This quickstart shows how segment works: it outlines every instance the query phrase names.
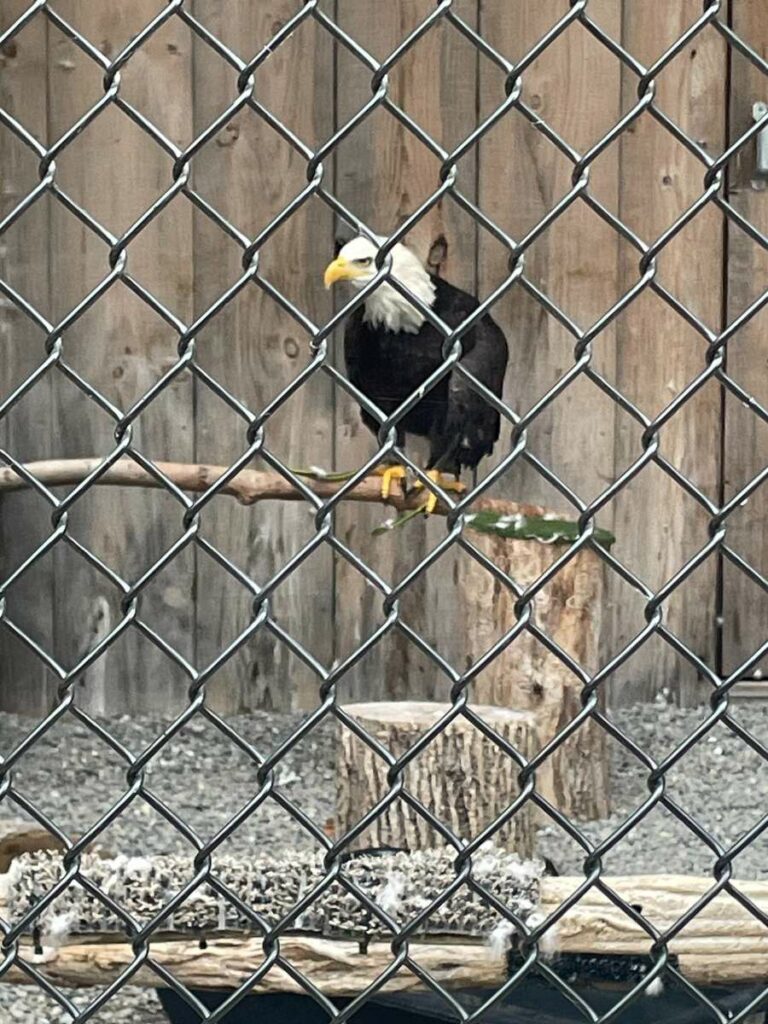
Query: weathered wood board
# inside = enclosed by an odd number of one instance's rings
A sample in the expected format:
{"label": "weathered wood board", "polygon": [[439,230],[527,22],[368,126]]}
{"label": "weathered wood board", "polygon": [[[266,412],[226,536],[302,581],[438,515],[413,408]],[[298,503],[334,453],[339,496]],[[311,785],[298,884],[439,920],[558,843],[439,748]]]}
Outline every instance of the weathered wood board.
{"label": "weathered wood board", "polygon": [[[614,125],[620,115],[620,72],[618,62],[578,24],[571,26],[524,72],[522,98],[529,108],[583,154]],[[479,202],[482,210],[517,241],[523,239],[571,189],[572,163],[520,113],[513,110],[484,138],[479,147]],[[618,299],[617,264],[619,249],[618,236],[579,198],[525,252],[525,275],[582,330],[590,328]],[[528,430],[528,448],[585,501],[594,499],[613,478],[616,413],[615,404],[585,378],[579,378],[535,419]],[[573,365],[576,339],[517,283],[494,307],[493,315],[506,331],[511,351],[505,398],[518,415],[526,414]],[[509,61],[519,61],[566,12],[556,0],[533,4],[510,5],[494,0],[483,5],[480,30]],[[570,503],[531,466],[519,458],[491,494],[566,511]],[[590,192],[613,212],[617,212],[619,183],[619,148],[615,144],[590,167]],[[479,291],[484,296],[500,284],[508,270],[505,251],[484,231],[479,246]],[[504,74],[488,60],[480,68],[481,112],[486,115],[504,100]],[[613,381],[616,371],[616,327],[611,323],[593,342],[593,367]],[[609,0],[593,5],[592,16],[611,36],[620,37],[620,7]],[[494,462],[509,450],[510,426],[506,426]],[[600,525],[612,529],[613,509],[610,505],[598,516]]]}
{"label": "weathered wood board", "polygon": [[[254,239],[306,185],[306,160],[249,108],[239,110],[194,161],[194,188],[247,236]],[[310,360],[309,337],[289,315],[252,282],[200,333],[197,358],[201,366],[257,416]],[[256,74],[258,100],[312,148],[331,136],[333,125],[332,47],[330,38],[310,19],[270,56]],[[306,505],[266,504],[247,511],[218,496],[202,513],[203,536],[262,586],[315,534],[311,511]],[[262,629],[214,678],[209,690],[214,705],[228,712],[254,707],[283,708],[315,704],[318,680],[275,638]],[[311,201],[282,226],[262,249],[260,268],[266,278],[317,323],[326,320],[331,309],[322,289],[322,271],[332,250],[332,216],[318,200]],[[330,664],[332,648],[333,577],[330,552],[326,549],[311,556],[277,591],[270,603],[272,615],[321,662]],[[333,439],[333,405],[329,381],[317,375],[268,421],[265,445],[287,466],[330,465]],[[197,558],[196,630],[200,665],[207,665],[231,643],[253,618],[252,594],[208,556]],[[268,5],[198,1],[195,13],[245,61],[261,50],[297,8],[290,0]],[[195,214],[195,314],[201,315],[242,273],[240,248],[203,214]],[[247,424],[200,382],[196,388],[195,448],[201,460],[231,464],[248,448]],[[196,132],[203,131],[237,96],[237,74],[201,41],[195,43],[194,111]],[[263,460],[255,458],[253,469],[269,469]],[[300,64],[300,80],[287,87]]]}
{"label": "weathered wood board", "polygon": [[[57,182],[111,233],[120,236],[172,183],[172,159],[115,106],[109,106],[57,158]],[[122,411],[127,411],[175,363],[177,333],[118,280],[62,335],[64,360]],[[182,533],[182,508],[168,494],[118,494],[95,488],[81,497],[68,515],[70,534],[129,582],[139,579]],[[186,695],[182,676],[160,651],[131,628],[76,682],[80,705],[101,714],[113,706],[149,711],[182,707]],[[121,93],[179,146],[191,138],[191,65],[189,45],[182,24],[172,19],[136,52],[122,74]],[[70,547],[59,544],[54,554],[55,652],[69,668],[121,621],[120,591]],[[128,249],[128,271],[184,321],[192,315],[192,216],[189,204],[178,196]],[[62,319],[109,275],[109,248],[57,202],[51,206],[50,275],[54,317]],[[51,139],[57,139],[103,95],[99,67],[60,32],[49,29],[48,48]],[[138,614],[186,658],[193,656],[193,554],[189,548],[138,597]],[[55,448],[62,456],[89,453],[105,456],[115,448],[114,422],[62,374],[55,374],[53,402]],[[177,378],[132,426],[132,444],[150,458],[173,449],[182,460],[193,457],[191,378],[187,375]],[[59,10],[107,56],[115,55],[158,10],[149,0],[127,6],[70,0]]]}
{"label": "weathered wood board", "polygon": [[[707,514],[668,474],[650,464],[615,499],[615,555],[654,590],[664,584],[709,540]],[[617,320],[617,386],[649,419],[658,415],[706,366],[706,341],[663,300],[646,289]],[[648,244],[662,235],[703,192],[704,166],[646,111],[622,136],[619,211],[625,223]],[[725,126],[725,43],[712,31],[698,35],[658,77],[655,103],[709,154],[722,152]],[[721,216],[709,205],[657,256],[657,280],[713,331],[718,331],[722,313],[723,233]],[[660,430],[660,453],[710,498],[717,500],[721,397],[716,383],[703,388]],[[623,702],[651,698],[665,688],[684,703],[699,702],[707,693],[694,668],[665,643],[654,638],[624,665],[615,680]],[[717,576],[716,559],[712,558],[665,602],[665,623],[696,653],[713,665]],[[624,4],[623,44],[648,67],[701,13],[696,0],[667,6],[665,19],[649,4]],[[642,599],[614,579],[605,654],[618,653],[645,625]],[[614,474],[620,473],[642,456],[641,428],[622,412],[617,423]],[[623,292],[639,280],[639,254],[626,244],[620,252],[620,285]],[[623,108],[637,101],[637,76],[626,70],[623,82]]]}
{"label": "weathered wood board", "polygon": [[[339,148],[335,157],[337,195],[352,212],[379,233],[390,233],[440,186],[440,160],[390,114],[378,109]],[[469,135],[475,126],[477,55],[472,45],[446,24],[437,25],[390,73],[390,97],[448,151]],[[430,699],[445,693],[446,677],[401,633],[395,630],[386,635],[339,686],[344,699]],[[392,584],[407,574],[444,535],[444,524],[413,520],[405,531],[372,538],[371,531],[387,517],[382,510],[340,510],[335,520],[339,537]],[[407,240],[430,265],[431,271],[472,292],[476,283],[476,230],[470,218],[445,198],[410,233]],[[339,0],[337,22],[379,60],[387,56],[435,7],[426,0],[397,0],[377,7],[375,19],[359,0]],[[450,553],[403,595],[399,610],[405,622],[443,652],[450,641],[457,610],[452,584],[455,560]],[[344,558],[336,559],[336,614],[337,656],[346,657],[384,621],[382,598]],[[360,420],[358,408],[347,396],[337,392],[335,461],[340,469],[359,467],[375,450],[376,441]],[[370,96],[370,71],[341,48],[338,55],[337,122],[343,125]],[[474,151],[459,163],[458,180],[460,189],[474,199],[476,191],[476,161]],[[426,448],[417,441],[408,453],[423,466]],[[474,4],[461,4],[461,13],[474,25]],[[341,331],[336,347],[341,364]]]}
{"label": "weathered wood board", "polygon": [[[46,24],[40,17],[0,51],[0,106],[45,145],[48,134],[48,96],[46,84]],[[0,246],[0,277],[50,320],[50,278],[48,238],[50,203],[43,197],[3,234]],[[0,707],[30,714],[44,713],[55,695],[55,681],[42,662],[4,628],[0,632]],[[45,359],[45,334],[5,295],[0,296],[0,402],[5,400]],[[0,504],[0,576],[5,579],[51,534],[50,506],[35,494],[7,495]],[[0,420],[0,445],[17,459],[49,458],[53,451],[50,377],[37,382],[34,391]],[[7,592],[8,617],[49,652],[53,646],[53,564],[50,557],[33,568]],[[5,127],[0,127],[0,218],[6,217],[32,191],[39,179],[36,156]],[[10,0],[3,13],[10,24],[29,6],[22,0]]]}
{"label": "weathered wood board", "polygon": [[[768,596],[737,567],[725,560],[723,572],[723,656],[725,673],[735,671],[767,640]],[[768,425],[732,394],[725,395],[724,496],[729,501],[768,464]],[[727,320],[729,324],[758,299],[768,284],[768,253],[737,226],[729,222],[728,241]],[[726,365],[728,374],[766,409],[768,405],[766,329],[768,314],[763,310],[735,334],[727,346]],[[768,572],[768,521],[765,514],[765,484],[729,518],[727,544],[765,576]],[[729,199],[735,209],[765,235],[768,231],[768,191],[755,172],[755,148],[753,142],[742,147],[730,168]],[[752,124],[752,103],[768,98],[765,75],[744,57],[734,52],[731,65],[730,142],[735,142]],[[733,7],[733,28],[764,60],[768,49],[768,32],[763,5],[757,0],[735,0]],[[747,675],[765,675],[768,663],[753,664]]]}

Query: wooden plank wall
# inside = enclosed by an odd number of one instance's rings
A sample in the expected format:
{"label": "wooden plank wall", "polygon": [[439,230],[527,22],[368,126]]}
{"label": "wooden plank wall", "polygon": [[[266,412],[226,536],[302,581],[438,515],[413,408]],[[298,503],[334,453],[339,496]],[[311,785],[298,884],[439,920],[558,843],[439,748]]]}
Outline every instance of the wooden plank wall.
{"label": "wooden plank wall", "polygon": [[[370,97],[370,74],[354,56],[309,21],[256,72],[258,97],[310,147],[320,144]],[[193,162],[193,186],[248,236],[259,232],[305,183],[305,162],[250,110],[240,110]],[[504,74],[445,23],[421,40],[390,74],[391,97],[449,150],[504,100]],[[123,69],[123,93],[182,147],[237,96],[235,72],[174,18]],[[637,80],[576,23],[525,72],[525,101],[577,149],[586,151],[634,102]],[[309,359],[306,335],[292,319],[251,283],[195,339],[198,362],[253,410],[261,409]],[[516,238],[522,237],[570,187],[572,166],[532,125],[513,112],[459,164],[459,188]],[[388,113],[376,110],[327,163],[327,183],[357,216],[384,233],[399,223],[436,188],[440,163]],[[592,192],[648,241],[663,231],[701,191],[702,167],[647,114],[597,160],[589,173]],[[170,183],[170,160],[117,110],[104,114],[58,161],[61,184],[114,232],[123,230]],[[241,273],[241,250],[206,217],[180,198],[130,248],[130,269],[186,323],[202,313]],[[526,274],[583,327],[590,326],[637,277],[637,254],[579,201],[526,253]],[[161,320],[119,284],[67,333],[64,346],[73,365],[121,407],[127,407],[172,364],[177,339]],[[703,341],[648,292],[596,339],[592,364],[652,417],[705,365]],[[642,452],[639,428],[592,384],[580,379],[528,431],[531,450],[588,501]],[[190,548],[143,594],[139,613],[186,656],[205,666],[238,636],[253,616],[249,594],[213,560]],[[317,551],[273,596],[271,613],[323,663],[346,657],[383,619],[381,598],[343,558]],[[3,274],[54,318],[69,310],[107,272],[107,251],[71,215],[46,199],[7,235],[0,258]],[[0,59],[0,101],[44,138],[55,139],[101,94],[100,74],[70,42],[38,18]],[[92,569],[63,548],[11,593],[8,606],[15,619],[70,664],[118,618],[118,597]],[[706,540],[706,518],[669,478],[652,466],[599,516],[618,536],[616,555],[656,587]],[[734,228],[727,233],[732,269],[723,293],[724,241],[722,218],[707,210],[659,258],[659,279],[714,330],[756,296],[765,277],[764,256]],[[90,492],[70,516],[72,534],[130,579],[139,576],[182,532],[180,507],[166,494]],[[138,420],[134,436],[141,451],[158,458],[231,463],[247,446],[245,423],[207,389],[184,375]],[[318,375],[268,422],[266,445],[287,464],[354,468],[374,450],[353,403]],[[24,458],[106,453],[113,442],[109,420],[62,378],[53,376],[0,426],[0,442]],[[202,535],[261,584],[313,535],[312,517],[302,505],[246,508],[220,497],[202,515]],[[148,642],[132,632],[89,672],[78,693],[90,710],[169,712],[184,705],[187,684],[179,671]],[[508,335],[511,356],[505,398],[522,414],[573,364],[573,338],[517,287],[496,305],[494,315]],[[659,104],[678,124],[713,153],[726,141],[726,47],[712,31],[700,35],[659,77]],[[224,711],[312,706],[317,680],[288,650],[262,630],[230,660],[210,685],[211,702]],[[314,199],[276,233],[263,249],[261,272],[317,322],[332,311],[320,279],[341,225]],[[409,235],[409,243],[445,278],[485,297],[507,273],[507,253],[447,198]],[[393,631],[340,684],[343,699],[428,698],[445,694],[445,679],[400,635]],[[710,385],[662,431],[662,453],[713,498],[720,488],[720,392]],[[441,537],[443,524],[414,522],[402,533],[370,537],[384,510],[344,506],[335,517],[339,536],[391,582],[400,579]],[[590,15],[647,65],[700,13],[698,0],[663,6],[594,0]],[[505,0],[462,0],[454,9],[511,61],[519,59],[569,7],[560,0],[510,6]],[[328,0],[324,8],[369,52],[382,59],[434,8],[430,0],[397,0],[373,7],[358,0]],[[404,618],[459,667],[453,553],[431,569],[400,604]],[[264,4],[195,0],[195,15],[246,60],[297,10],[293,0]],[[688,703],[704,693],[691,668],[655,639],[623,668],[611,691],[612,704],[652,698],[664,687]],[[715,654],[716,566],[712,560],[669,602],[668,621],[682,639],[711,662]],[[106,52],[116,52],[155,12],[156,4],[60,0],[57,9]],[[50,703],[55,688],[35,657],[1,631],[0,707],[38,713]],[[726,402],[725,494],[759,470],[768,454],[765,429],[736,402]],[[16,494],[0,503],[1,571],[9,572],[48,531],[48,512],[34,496]],[[753,587],[726,569],[724,650],[734,664],[760,642],[763,613]],[[39,360],[42,335],[4,305],[0,337],[2,380],[17,380]],[[605,659],[643,626],[642,600],[612,579],[603,638]],[[3,211],[37,179],[33,159],[14,143],[0,145]],[[530,467],[519,461],[492,494],[565,507],[565,501]],[[734,375],[758,388],[764,360],[759,316],[728,355]],[[761,76],[733,58],[730,137],[745,128]],[[768,572],[757,498],[734,520],[734,545]],[[734,204],[764,229],[764,196],[749,185],[751,151],[732,178]],[[733,0],[735,26],[759,49],[764,46],[758,0]],[[509,448],[508,426],[495,458]]]}
{"label": "wooden plank wall", "polygon": [[[659,587],[708,541],[708,516],[667,474],[651,464],[616,498],[616,555],[651,587]],[[617,387],[650,418],[656,417],[705,366],[706,344],[667,304],[646,290],[617,321]],[[647,243],[661,235],[702,193],[702,165],[650,116],[643,116],[621,139],[620,213],[623,220]],[[726,49],[716,32],[700,33],[657,79],[657,105],[709,153],[721,153],[725,136]],[[720,215],[709,206],[658,256],[658,278],[665,287],[715,332],[722,317],[723,227]],[[713,383],[697,393],[660,432],[661,454],[712,499],[717,500],[721,396]],[[693,668],[664,642],[654,637],[623,667],[614,695],[626,701],[651,697],[666,687],[686,703],[705,699],[706,693]],[[665,621],[694,652],[713,664],[716,608],[716,559],[710,559],[666,602]],[[648,67],[701,13],[696,0],[665,6],[666,17],[660,18],[655,4],[624,4],[622,44]],[[643,626],[641,603],[629,589],[614,581],[606,653],[623,646]],[[624,413],[618,414],[614,471],[627,468],[642,453],[641,430]],[[621,249],[620,288],[626,291],[638,278],[638,254],[627,245]],[[637,77],[629,72],[624,76],[623,109],[637,101]]]}
{"label": "wooden plank wall", "polygon": [[[768,617],[768,597],[740,570],[727,561],[724,565],[723,624],[723,654],[725,671],[734,672],[765,642]],[[729,392],[726,397],[724,460],[724,495],[728,501],[768,464],[768,426]],[[728,323],[741,314],[764,291],[768,277],[768,254],[735,226],[728,227]],[[766,372],[766,327],[768,316],[764,310],[739,331],[727,348],[727,370],[736,382],[758,400],[764,408],[768,408],[768,376]],[[768,531],[765,524],[765,484],[730,519],[728,541],[741,557],[748,559],[764,576],[768,571]],[[730,202],[762,232],[768,233],[768,194],[764,182],[755,177],[754,146],[745,146],[731,166],[729,185]],[[768,99],[768,83],[764,75],[743,56],[733,53],[731,71],[730,140],[734,141],[750,127],[753,102]],[[764,60],[768,52],[768,28],[761,0],[733,0],[733,27]],[[768,665],[754,665],[752,669],[764,675]]]}
{"label": "wooden plank wall", "polygon": [[[618,63],[579,25],[573,25],[525,72],[524,101],[574,147],[586,152],[620,117],[620,79]],[[570,189],[573,165],[523,117],[514,113],[481,142],[479,151],[480,207],[515,238],[523,238]],[[579,200],[526,252],[525,275],[556,302],[578,326],[588,328],[614,302],[618,248],[616,236]],[[586,501],[603,490],[613,469],[614,407],[590,382],[580,379],[535,419],[528,431],[528,448]],[[509,338],[510,358],[505,397],[513,409],[524,415],[573,366],[574,337],[517,286],[498,303],[493,313]],[[482,4],[481,30],[508,59],[517,61],[563,16],[563,5],[554,0],[510,7],[501,0]],[[494,491],[494,495],[539,503],[557,509],[568,509],[568,503],[532,466],[519,460]],[[614,147],[590,170],[592,190],[611,209],[616,210],[619,181],[618,149]],[[484,234],[480,250],[479,273],[481,295],[492,291],[502,280],[507,265],[500,247]],[[487,111],[500,102],[504,77],[486,60],[480,74],[482,110]],[[595,343],[594,365],[611,379],[615,372],[615,330],[610,326]],[[596,19],[615,37],[620,31],[617,7],[609,1],[595,5]],[[509,448],[509,428],[504,431],[498,454]],[[611,507],[600,518],[606,527],[612,528]],[[582,242],[586,235],[592,240],[587,248]]]}
{"label": "wooden plank wall", "polygon": [[[0,52],[0,104],[43,142],[48,136],[47,25],[39,18]],[[51,315],[48,235],[50,203],[44,199],[25,213],[24,219],[4,234],[0,248],[0,276],[50,319]],[[55,690],[55,682],[42,663],[4,629],[0,631],[1,687],[3,706],[36,714],[45,712]],[[5,498],[0,507],[0,571],[5,579],[50,533],[49,505],[32,493],[21,493]],[[45,358],[44,334],[8,300],[0,296],[0,376],[3,398],[33,372]],[[49,458],[53,452],[51,425],[51,382],[46,379],[38,383],[35,398],[19,405],[0,422],[0,444],[21,459]],[[8,616],[39,643],[50,643],[53,632],[53,564],[50,558],[28,573],[7,597]],[[27,194],[37,179],[35,156],[6,129],[0,127],[0,216],[6,216]],[[27,6],[24,0],[11,0],[4,14],[11,23]]]}
{"label": "wooden plank wall", "polygon": [[[70,195],[116,235],[124,231],[168,187],[172,160],[120,112],[110,107],[59,157],[58,180]],[[65,359],[91,384],[120,408],[128,409],[174,363],[177,335],[127,288],[117,282],[63,336]],[[165,493],[135,495],[94,488],[75,505],[68,519],[71,534],[125,578],[139,578],[181,533],[181,508]],[[191,60],[182,25],[172,20],[138,52],[124,73],[124,94],[178,145],[191,137]],[[123,707],[161,711],[173,706],[180,676],[164,655],[135,631],[124,634],[77,684],[83,705],[96,712],[106,712],[119,692]],[[59,544],[54,557],[54,650],[64,665],[71,665],[119,620],[119,593],[74,550]],[[131,272],[185,322],[192,314],[192,219],[189,204],[173,203],[149,227],[129,256]],[[55,316],[60,319],[106,276],[108,248],[58,203],[51,206],[51,285]],[[56,139],[98,98],[102,88],[91,61],[53,27],[49,32],[50,130]],[[193,656],[193,608],[188,599],[193,587],[194,554],[188,547],[173,566],[148,587],[140,599],[140,615],[189,658]],[[133,431],[135,445],[148,455],[167,453],[183,459],[193,458],[192,380],[180,377],[137,421]],[[59,454],[73,457],[85,450],[106,455],[114,446],[112,421],[59,373],[54,378],[54,436]],[[93,5],[84,0],[68,0],[60,12],[108,55],[118,53],[130,38],[156,12],[151,0],[127,6]]]}
{"label": "wooden plank wall", "polygon": [[[194,188],[251,238],[261,231],[306,184],[306,162],[251,110],[240,110],[194,162]],[[248,285],[198,337],[198,363],[249,408],[259,412],[292,380],[310,358],[307,338],[300,326],[254,284]],[[258,98],[309,146],[318,146],[333,130],[332,43],[314,22],[307,22],[267,60],[257,74]],[[218,497],[203,515],[205,538],[262,585],[314,534],[313,518],[306,506],[275,503],[245,510],[226,497]],[[311,705],[318,684],[307,668],[263,629],[216,676],[210,688],[213,703],[223,710]],[[333,244],[332,215],[317,200],[302,208],[265,246],[260,267],[267,278],[317,323],[328,318],[331,305],[322,288],[322,273]],[[333,432],[333,397],[326,377],[315,377],[268,421],[266,445],[288,466],[331,465]],[[298,569],[276,593],[270,607],[283,626],[325,664],[331,661],[333,597],[331,552],[324,548]],[[197,628],[199,664],[207,665],[247,627],[253,613],[249,593],[208,556],[198,556]],[[297,8],[293,0],[263,5],[199,0],[195,11],[202,22],[245,59],[258,52]],[[195,315],[200,315],[241,274],[241,251],[206,216],[195,215]],[[196,387],[196,454],[200,461],[229,465],[247,448],[246,425],[204,386]],[[235,73],[199,39],[195,44],[195,130],[202,131],[237,95]],[[255,468],[268,468],[260,459]]]}

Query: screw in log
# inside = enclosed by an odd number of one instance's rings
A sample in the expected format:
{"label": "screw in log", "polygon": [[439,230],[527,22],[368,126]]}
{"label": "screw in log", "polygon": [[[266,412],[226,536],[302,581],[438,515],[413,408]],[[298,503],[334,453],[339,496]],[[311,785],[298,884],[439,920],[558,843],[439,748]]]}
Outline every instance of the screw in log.
{"label": "screw in log", "polygon": [[[470,701],[534,713],[539,741],[544,746],[581,711],[582,682],[552,652],[525,630],[469,684]],[[603,599],[603,564],[597,552],[584,548],[560,570],[550,584],[534,598],[534,622],[585,670],[594,672],[597,662]],[[588,821],[606,816],[609,806],[609,769],[606,733],[590,718],[546,760],[536,774],[537,791],[570,817]],[[465,608],[455,646],[464,662],[456,666],[465,669],[477,662],[517,621],[514,609],[517,596],[467,553],[459,561],[455,592]],[[558,559],[564,550],[562,544],[511,538],[469,529],[466,536],[480,552],[524,588],[534,582]],[[543,508],[492,499],[480,499],[473,511],[488,510],[513,521],[526,517],[551,517]]]}
{"label": "screw in log", "polygon": [[[405,769],[402,777],[409,792],[458,836],[469,841],[500,815],[520,793],[517,763],[461,715],[448,725]],[[364,814],[391,790],[386,780],[388,765],[348,729],[342,727],[337,753],[337,827],[339,836],[357,824]],[[347,705],[344,709],[395,756],[403,755],[448,709],[447,705],[425,702],[377,702]],[[391,847],[418,850],[444,845],[444,840],[428,821],[401,798],[396,799],[354,843],[354,848]],[[538,747],[534,715],[505,708],[479,706],[472,709],[523,756],[528,759]],[[526,858],[533,854],[534,832],[531,804],[525,802],[492,838],[495,845]]]}

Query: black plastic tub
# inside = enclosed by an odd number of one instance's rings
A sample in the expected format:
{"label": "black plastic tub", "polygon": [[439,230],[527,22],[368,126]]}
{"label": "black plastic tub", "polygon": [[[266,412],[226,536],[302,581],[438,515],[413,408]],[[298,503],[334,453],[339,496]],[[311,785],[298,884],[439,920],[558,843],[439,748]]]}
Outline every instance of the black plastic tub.
{"label": "black plastic tub", "polygon": [[[584,1015],[548,984],[538,979],[531,979],[517,988],[483,1017],[484,1024],[583,1024]],[[390,995],[380,995],[360,1009],[351,1019],[354,1024],[432,1024],[456,1020],[449,1007],[438,997],[430,993],[397,993]],[[328,1017],[324,1010],[308,996],[287,994],[247,996],[222,1020],[222,1024],[326,1024]],[[663,993],[655,997],[641,996],[617,1018],[623,1024],[711,1024],[713,1018],[708,1008],[693,1001],[690,995],[667,985]],[[738,989],[702,988],[702,993],[715,1004],[726,1017],[734,1016],[766,989],[751,987]],[[571,981],[573,987],[597,1013],[606,1013],[627,993],[629,986],[620,984],[609,986],[575,984]],[[175,992],[165,989],[157,992],[171,1024],[199,1024],[200,1018]],[[494,993],[485,991],[468,990],[451,993],[468,1012],[476,1009]],[[232,993],[200,989],[193,994],[208,1008],[215,1009]],[[339,1009],[349,1004],[349,999],[334,1000]]]}

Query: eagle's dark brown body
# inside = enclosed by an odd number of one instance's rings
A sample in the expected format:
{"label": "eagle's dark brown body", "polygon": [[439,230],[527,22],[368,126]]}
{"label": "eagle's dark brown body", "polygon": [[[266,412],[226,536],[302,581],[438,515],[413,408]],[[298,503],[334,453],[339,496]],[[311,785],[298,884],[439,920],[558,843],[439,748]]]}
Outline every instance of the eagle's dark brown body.
{"label": "eagle's dark brown body", "polygon": [[[398,332],[368,323],[364,317],[364,308],[360,307],[348,320],[345,333],[345,358],[348,379],[388,415],[424,383],[443,362],[443,335],[426,320],[417,333]],[[454,371],[442,379],[398,424],[398,443],[402,444],[407,433],[428,437],[430,444],[430,459],[426,468],[459,475],[463,467],[474,469],[483,457],[490,454],[499,435],[500,414],[475,391],[463,377]],[[497,396],[501,397],[508,355],[505,336],[487,313],[472,329],[462,336],[463,354],[460,362]],[[436,291],[434,311],[450,328],[458,327],[478,306],[474,297],[438,278],[432,278]],[[363,409],[362,420],[376,434],[380,424]]]}

